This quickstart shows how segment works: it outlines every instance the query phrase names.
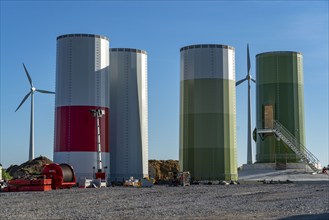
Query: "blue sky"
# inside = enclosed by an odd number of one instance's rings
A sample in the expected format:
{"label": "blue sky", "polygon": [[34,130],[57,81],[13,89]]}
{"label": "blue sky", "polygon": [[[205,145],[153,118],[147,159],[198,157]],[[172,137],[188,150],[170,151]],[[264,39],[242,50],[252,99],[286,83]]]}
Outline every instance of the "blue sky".
{"label": "blue sky", "polygon": [[[159,2],[145,1],[73,1],[69,2],[59,1],[1,1],[1,84],[0,93],[1,101],[0,162],[6,167],[12,164],[19,164],[28,160],[30,106],[28,101],[15,114],[15,110],[30,88],[22,66],[22,61],[26,64],[36,87],[40,89],[55,90],[56,55],[56,37],[63,34],[74,33],[89,33],[109,36],[111,47],[125,47],[142,49],[148,51],[149,107],[149,159],[178,159],[179,131],[179,49],[185,45],[205,43],[228,44],[236,48],[236,81],[246,76],[246,43],[250,44],[252,75],[255,76],[255,55],[262,52],[284,50],[303,52],[304,59],[304,78],[306,145],[324,165],[328,164],[328,11],[328,1],[163,1]],[[35,156],[44,155],[52,159],[54,135],[54,95],[35,94]],[[237,130],[238,166],[246,162],[246,130],[247,84],[237,87]],[[255,100],[255,86],[252,86],[253,103]]]}

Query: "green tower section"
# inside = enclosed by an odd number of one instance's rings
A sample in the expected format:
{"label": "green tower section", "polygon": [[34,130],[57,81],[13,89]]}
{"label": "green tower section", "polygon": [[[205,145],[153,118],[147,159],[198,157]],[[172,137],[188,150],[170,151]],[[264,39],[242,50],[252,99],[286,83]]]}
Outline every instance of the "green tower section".
{"label": "green tower section", "polygon": [[[235,88],[234,49],[226,48],[216,48],[210,49],[194,47],[189,46],[187,50],[181,52],[181,71],[180,94],[180,141],[179,156],[181,171],[190,171],[192,180],[237,180],[236,135],[236,103]],[[221,61],[216,63],[214,58]]]}
{"label": "green tower section", "polygon": [[[273,119],[282,124],[291,134],[295,136],[299,143],[305,145],[304,112],[303,77],[302,53],[297,52],[269,52],[256,55],[256,79],[257,83],[256,88],[256,125],[258,129],[263,128],[271,128]],[[278,140],[272,135],[266,135],[261,138],[257,136],[256,158],[256,162],[261,163],[269,163],[273,162],[288,163],[299,162],[300,158],[284,143],[280,140]]]}

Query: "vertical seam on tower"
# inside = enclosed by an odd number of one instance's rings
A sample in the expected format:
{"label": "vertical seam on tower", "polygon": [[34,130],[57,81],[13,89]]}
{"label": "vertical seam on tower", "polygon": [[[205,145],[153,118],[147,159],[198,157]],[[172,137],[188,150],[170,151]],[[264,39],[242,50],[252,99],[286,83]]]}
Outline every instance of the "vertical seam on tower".
{"label": "vertical seam on tower", "polygon": [[277,107],[277,118],[278,122],[280,120],[279,113],[278,109],[280,109],[279,103],[280,95],[279,83],[278,68],[278,57],[276,60],[276,80],[277,94],[277,98],[276,96],[277,100],[276,99]]}
{"label": "vertical seam on tower", "polygon": [[[234,147],[235,145],[234,152],[234,158],[236,162],[237,160],[237,152],[236,145],[237,147],[236,135],[237,137],[236,130],[236,91],[234,87],[234,96],[233,103],[234,119],[234,126],[235,124],[234,133]],[[235,80],[235,53],[233,50],[232,57],[232,70],[233,80]],[[235,84],[234,82],[234,86],[235,88]],[[229,79],[229,76],[228,77]]]}
{"label": "vertical seam on tower", "polygon": [[[277,89],[276,106],[277,119],[280,123],[280,111],[279,113],[280,105],[280,93],[279,78],[278,63],[278,59],[279,59],[277,56],[276,61],[276,85]],[[275,146],[276,149],[277,146],[279,150],[279,152],[277,152],[274,148],[275,153],[274,156],[275,154],[275,161],[277,161],[277,155],[280,151],[281,143],[280,145],[281,141],[279,141]]]}
{"label": "vertical seam on tower", "polygon": [[[185,132],[184,126],[185,120],[185,110],[184,106],[186,106],[186,99],[184,89],[185,91],[185,85],[184,80],[185,82],[188,66],[187,64],[188,60],[188,50],[185,51],[183,51],[184,57],[183,78],[180,80],[182,80],[183,90],[182,88],[183,94],[182,96],[181,94],[181,98],[183,98],[182,111],[182,115],[181,117],[183,118],[182,123],[182,131],[183,129],[182,136],[182,155],[183,153],[182,160],[182,168],[180,169],[184,169],[183,168],[185,161],[188,161],[188,159],[186,160],[183,159],[185,158],[189,158],[186,156],[184,158],[185,151],[184,152],[185,140]],[[186,96],[188,96],[187,94]]]}
{"label": "vertical seam on tower", "polygon": [[[145,76],[144,74],[145,80],[144,84],[145,83],[144,87],[142,85],[142,90],[144,89],[144,93],[141,93],[145,95],[144,103],[141,103],[142,106],[142,116],[145,121],[143,125],[142,123],[142,129],[145,131],[143,132],[144,138],[144,147],[142,144],[142,153],[144,153],[145,158],[143,158],[143,162],[144,162],[143,166],[145,167],[145,170],[148,170],[148,128],[148,95],[147,90],[148,92],[147,83],[147,55],[145,55],[144,63],[145,65]],[[143,176],[144,177],[144,168],[142,168]],[[145,175],[149,176],[148,175],[148,171]],[[142,53],[140,56],[144,56]],[[144,108],[143,110],[143,106],[144,104]],[[144,112],[145,114],[144,116],[143,114]],[[140,73],[143,74],[143,72]]]}
{"label": "vertical seam on tower", "polygon": [[128,124],[129,110],[129,101],[128,92],[129,76],[128,63],[128,59],[129,57],[127,53],[125,53],[126,57],[125,68],[125,89],[125,111],[126,115],[125,119],[125,138],[126,142],[125,147],[125,159],[126,163],[125,166],[126,170],[125,173],[128,174],[128,162],[129,162],[128,158],[129,151],[128,153],[129,141],[129,134],[128,136],[129,130]]}
{"label": "vertical seam on tower", "polygon": [[[56,116],[57,110],[57,104],[58,94],[55,94],[55,105],[54,122],[53,132],[54,136],[53,141],[54,151],[53,160],[55,157],[55,153],[58,149],[57,150],[57,145],[60,145],[60,143],[57,138],[57,132],[56,130],[57,126],[56,121],[58,120]],[[56,48],[56,70],[55,83],[55,89],[56,91],[58,81],[57,80],[57,69],[59,72],[58,63],[58,55],[59,45],[59,41],[57,41]]]}
{"label": "vertical seam on tower", "polygon": [[96,75],[95,79],[96,77],[96,106],[101,106],[100,101],[101,103],[100,96],[100,72],[97,72],[101,70],[100,63],[100,43],[101,39],[95,39],[96,43],[95,48],[96,46],[95,57],[96,55],[96,60],[95,64],[96,68],[95,67],[96,71],[95,73]]}
{"label": "vertical seam on tower", "polygon": [[214,78],[214,50],[212,47],[210,50],[211,56],[211,60],[210,58],[211,62],[211,78]]}
{"label": "vertical seam on tower", "polygon": [[[72,40],[69,40],[69,74],[68,97],[68,106],[69,104],[68,115],[68,151],[70,152],[71,144],[71,114],[72,96]],[[70,153],[68,153],[67,154],[67,161],[70,162]]]}

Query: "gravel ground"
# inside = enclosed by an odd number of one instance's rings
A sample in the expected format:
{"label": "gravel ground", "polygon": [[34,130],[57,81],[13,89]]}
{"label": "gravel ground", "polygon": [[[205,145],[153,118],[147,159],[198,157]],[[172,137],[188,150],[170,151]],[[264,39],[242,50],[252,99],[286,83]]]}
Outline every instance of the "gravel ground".
{"label": "gravel ground", "polygon": [[155,186],[151,188],[137,188],[115,187],[96,189],[70,189],[42,192],[0,193],[0,219],[206,219],[329,219],[329,184],[324,183],[314,184],[249,184],[235,185],[195,185],[188,187]]}

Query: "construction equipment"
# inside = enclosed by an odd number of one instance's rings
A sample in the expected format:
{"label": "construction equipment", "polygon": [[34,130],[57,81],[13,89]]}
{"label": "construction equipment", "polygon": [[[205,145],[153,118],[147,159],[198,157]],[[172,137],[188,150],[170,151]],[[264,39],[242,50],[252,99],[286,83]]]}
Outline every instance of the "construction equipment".
{"label": "construction equipment", "polygon": [[139,179],[134,179],[134,177],[130,177],[127,181],[126,179],[125,182],[124,181],[123,186],[130,187],[128,186],[136,187],[140,187]]}
{"label": "construction equipment", "polygon": [[78,178],[77,181],[77,186],[80,188],[91,188],[93,183],[93,179],[87,178]]}
{"label": "construction equipment", "polygon": [[73,169],[70,165],[66,164],[58,164],[55,163],[51,164],[46,164],[43,169],[42,174],[38,176],[33,179],[23,179],[9,180],[6,187],[2,191],[9,192],[32,191],[46,191],[59,189],[70,188],[76,185],[76,178]]}
{"label": "construction equipment", "polygon": [[96,124],[97,144],[97,171],[94,176],[94,179],[92,180],[92,184],[98,188],[107,186],[105,169],[108,167],[104,167],[104,169],[103,170],[101,151],[101,143],[100,124],[100,119],[104,114],[105,116],[105,110],[99,109],[90,109],[90,111],[92,114],[96,119]]}
{"label": "construction equipment", "polygon": [[54,163],[52,164],[48,164],[44,166],[42,173],[46,178],[46,179],[50,179],[52,180],[51,185],[53,190],[66,188],[70,188],[75,185],[76,185],[76,179],[73,168],[70,165],[66,164],[58,164]]}
{"label": "construction equipment", "polygon": [[140,180],[140,187],[152,187],[154,185],[155,181],[155,179],[153,178],[144,178]]}
{"label": "construction equipment", "polygon": [[52,190],[52,185],[51,187],[52,180],[50,179],[39,179],[31,180],[17,179],[15,180],[9,180],[6,187],[2,190],[5,192],[12,192],[31,191],[47,191]]}
{"label": "construction equipment", "polygon": [[170,172],[168,173],[169,179],[169,186],[190,186],[190,172],[188,171],[184,171],[186,172]]}
{"label": "construction equipment", "polygon": [[124,181],[123,186],[130,187],[128,186],[135,187],[152,187],[154,185],[155,181],[155,179],[153,178],[134,179],[134,177],[130,177],[130,179]]}

